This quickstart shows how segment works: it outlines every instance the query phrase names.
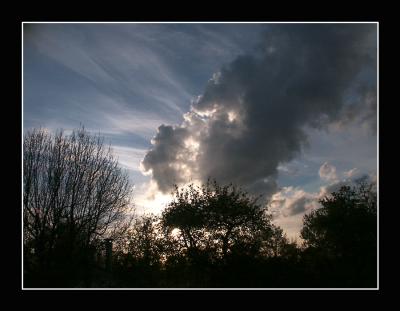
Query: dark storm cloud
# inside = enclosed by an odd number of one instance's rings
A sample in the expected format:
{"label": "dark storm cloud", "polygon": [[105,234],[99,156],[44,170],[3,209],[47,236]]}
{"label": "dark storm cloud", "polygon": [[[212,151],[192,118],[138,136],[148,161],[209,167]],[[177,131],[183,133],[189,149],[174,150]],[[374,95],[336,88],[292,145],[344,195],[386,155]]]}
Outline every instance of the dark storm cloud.
{"label": "dark storm cloud", "polygon": [[365,98],[365,89],[376,89],[376,24],[287,24],[282,25],[268,25],[263,41],[253,55],[242,55],[224,67],[210,79],[203,94],[192,105],[191,111],[185,115],[185,121],[180,127],[161,126],[153,142],[153,149],[147,153],[142,163],[144,171],[150,171],[160,190],[167,191],[174,182],[183,183],[186,176],[203,181],[210,177],[222,182],[232,182],[240,184],[258,193],[273,192],[276,188],[277,166],[295,158],[307,144],[306,127],[322,128],[332,122],[350,118],[349,113],[355,114],[359,111],[368,111],[372,117],[377,97],[354,103],[348,97]]}
{"label": "dark storm cloud", "polygon": [[288,216],[291,216],[296,215],[302,213],[304,213],[307,209],[306,210],[306,205],[311,203],[312,201],[313,203],[312,199],[306,197],[302,197],[300,198],[299,198],[290,205],[289,205],[288,209],[290,212]]}
{"label": "dark storm cloud", "polygon": [[157,136],[153,139],[152,143],[157,146],[157,152],[150,152],[146,155],[144,164],[146,168],[151,166],[152,170],[152,176],[158,183],[158,187],[161,191],[166,192],[171,188],[166,182],[159,182],[165,180],[178,184],[184,182],[182,174],[177,167],[173,166],[174,162],[177,162],[177,155],[180,149],[184,148],[182,144],[188,133],[185,128],[174,128],[170,126],[161,125],[158,129]]}
{"label": "dark storm cloud", "polygon": [[374,85],[364,84],[360,85],[354,98],[352,99],[351,104],[347,105],[343,108],[342,115],[343,117],[339,120],[338,124],[340,127],[344,127],[350,123],[355,122],[359,125],[368,130],[373,134],[376,135],[377,127],[377,93],[376,84]]}

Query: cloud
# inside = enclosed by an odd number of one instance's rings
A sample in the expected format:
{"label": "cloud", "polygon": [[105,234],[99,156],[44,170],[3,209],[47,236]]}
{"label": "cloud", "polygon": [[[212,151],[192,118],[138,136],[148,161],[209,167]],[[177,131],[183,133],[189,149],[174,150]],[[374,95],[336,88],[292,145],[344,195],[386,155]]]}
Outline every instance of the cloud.
{"label": "cloud", "polygon": [[347,99],[348,103],[343,107],[341,120],[340,119],[330,125],[332,129],[338,131],[345,130],[351,124],[355,124],[360,127],[368,134],[376,135],[377,129],[377,89],[375,84],[366,83],[358,87],[357,93],[352,95]]}
{"label": "cloud", "polygon": [[[174,182],[182,182],[182,170],[180,164],[187,150],[184,144],[176,144],[183,136],[195,139],[201,151],[196,156],[196,161],[191,164],[189,173],[195,178],[204,180],[210,176],[224,182],[232,181],[258,188],[268,189],[265,179],[269,177],[276,178],[278,164],[292,160],[307,142],[307,137],[302,127],[306,125],[321,126],[323,121],[339,118],[344,96],[354,83],[361,83],[355,79],[365,66],[373,65],[374,61],[358,48],[367,44],[371,30],[367,27],[338,26],[296,27],[272,27],[266,36],[266,54],[259,57],[247,55],[240,57],[224,68],[210,80],[203,95],[192,106],[192,111],[186,114],[186,122],[177,127],[169,127],[169,136],[162,135],[166,126],[161,127],[155,141],[154,148],[145,157],[143,163],[144,170],[156,169],[157,173],[152,175],[163,191]],[[274,53],[270,53],[270,46],[274,46]],[[294,49],[301,53],[293,53]]]}
{"label": "cloud", "polygon": [[361,174],[361,172],[357,169],[352,169],[339,174],[346,178],[331,180],[328,183],[322,186],[315,192],[310,192],[306,191],[300,187],[283,187],[273,194],[268,203],[268,211],[272,214],[274,223],[284,229],[288,236],[292,238],[301,239],[299,234],[303,224],[303,219],[304,215],[312,211],[321,207],[319,200],[329,195],[333,192],[337,192],[342,186],[354,186],[360,181],[364,181],[369,182],[376,187],[377,177],[375,172]]}
{"label": "cloud", "polygon": [[[176,56],[172,53],[176,31],[168,32],[172,40],[162,39],[168,30],[154,25],[143,26],[130,24],[124,25],[99,25],[35,24],[32,31],[24,38],[24,84],[28,86],[25,93],[31,98],[25,98],[25,108],[35,104],[35,109],[29,114],[30,116],[40,109],[42,114],[44,106],[56,106],[50,116],[59,120],[69,116],[75,119],[85,119],[85,124],[93,119],[91,113],[100,109],[97,97],[103,97],[119,103],[126,109],[130,108],[143,114],[156,113],[166,122],[180,122],[182,113],[186,110],[193,95],[187,82],[192,80],[187,74],[183,75],[171,61]],[[80,106],[71,110],[70,102],[65,102],[66,98],[75,98]],[[90,111],[88,114],[75,116],[73,112],[81,110],[81,106]],[[104,109],[110,116],[114,115],[113,105]],[[152,127],[152,136],[160,123]],[[39,99],[37,94],[41,94],[39,108],[37,103]],[[180,54],[183,50],[175,49],[176,54]]]}
{"label": "cloud", "polygon": [[330,194],[339,190],[343,186],[355,186],[358,182],[363,181],[369,183],[376,184],[376,173],[366,174],[362,174],[355,169],[353,169],[343,173],[346,178],[342,179],[324,179],[329,182],[329,183],[320,187],[318,191],[314,192],[308,192],[299,187],[283,187],[273,194],[268,204],[270,212],[272,213],[275,219],[295,216],[300,214],[302,215],[321,206],[319,200]]}
{"label": "cloud", "polygon": [[275,218],[284,217],[294,216],[319,207],[318,199],[320,198],[320,193],[309,193],[297,187],[283,187],[281,190],[272,195],[269,205],[270,210],[275,217]]}
{"label": "cloud", "polygon": [[321,179],[329,181],[333,181],[337,179],[336,168],[336,167],[332,165],[327,162],[326,162],[322,164],[319,170],[319,175]]}
{"label": "cloud", "polygon": [[279,166],[278,164],[277,170],[278,170],[280,174],[285,175],[293,176],[297,176],[299,172],[299,168],[287,165],[284,165],[280,164]]}
{"label": "cloud", "polygon": [[352,178],[358,175],[359,175],[360,172],[359,171],[357,168],[354,168],[350,170],[344,172],[343,174],[345,178]]}
{"label": "cloud", "polygon": [[147,213],[160,214],[165,207],[173,198],[171,194],[164,194],[159,191],[156,184],[151,180],[142,183],[137,186],[134,190],[134,200],[136,209],[140,213]]}
{"label": "cloud", "polygon": [[122,167],[126,168],[132,171],[140,171],[140,162],[144,155],[146,151],[145,149],[141,149],[129,147],[113,145],[112,148],[113,152],[117,158],[119,163]]}
{"label": "cloud", "polygon": [[255,24],[244,27],[240,25],[208,24],[65,24],[39,24],[24,24],[24,126],[29,127],[41,125],[51,126],[61,124],[66,128],[73,128],[82,123],[91,128],[100,129],[102,133],[111,131],[126,134],[139,135],[149,141],[160,124],[182,122],[182,113],[188,111],[191,98],[201,91],[205,81],[223,61],[230,61],[251,45],[262,26]]}
{"label": "cloud", "polygon": [[329,194],[333,192],[337,192],[343,186],[354,186],[361,182],[373,183],[371,184],[374,185],[376,184],[376,175],[374,174],[362,174],[358,175],[353,177],[354,178],[349,178],[340,180],[336,180],[336,181],[328,185],[324,186],[320,188],[320,195],[321,197]]}
{"label": "cloud", "polygon": [[[143,171],[149,172],[161,191],[167,192],[174,183],[184,183],[189,178],[205,181],[209,176],[221,182],[234,182],[260,193],[273,193],[276,189],[276,181],[279,165],[292,161],[307,146],[308,138],[304,127],[323,128],[346,117],[350,103],[346,100],[350,95],[362,97],[365,88],[360,86],[375,87],[374,80],[370,77],[376,71],[376,26],[369,24],[314,24],[298,25],[281,25],[269,25],[262,42],[254,55],[244,54],[222,68],[208,83],[203,94],[193,102],[191,110],[185,114],[185,121],[179,126],[161,125],[153,141],[153,148],[147,153],[142,162]],[[360,105],[354,109],[370,109],[372,105]]]}

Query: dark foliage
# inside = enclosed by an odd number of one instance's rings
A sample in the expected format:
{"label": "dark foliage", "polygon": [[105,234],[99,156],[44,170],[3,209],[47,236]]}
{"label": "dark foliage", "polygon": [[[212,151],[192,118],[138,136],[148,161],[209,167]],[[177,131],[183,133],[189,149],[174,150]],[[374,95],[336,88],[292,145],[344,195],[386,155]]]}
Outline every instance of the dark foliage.
{"label": "dark foliage", "polygon": [[190,186],[184,189],[176,189],[173,201],[168,204],[161,217],[145,217],[136,223],[128,236],[129,243],[124,252],[120,253],[118,264],[120,274],[123,278],[123,287],[222,287],[226,288],[239,287],[376,287],[377,264],[376,260],[377,242],[376,192],[372,186],[364,183],[352,188],[344,185],[339,191],[328,195],[320,201],[322,207],[305,216],[303,229],[301,233],[305,243],[300,246],[287,240],[283,234],[282,230],[271,223],[271,215],[246,193],[230,185],[221,187],[214,182],[200,187]]}
{"label": "dark foliage", "polygon": [[321,207],[304,216],[301,246],[287,240],[282,229],[273,224],[267,208],[259,204],[257,199],[233,185],[222,186],[213,181],[201,186],[176,187],[171,201],[160,216],[148,215],[137,217],[132,224],[128,213],[130,188],[127,176],[120,169],[108,150],[104,149],[101,138],[88,135],[83,128],[66,137],[61,131],[54,137],[41,130],[28,133],[24,141],[24,287],[179,287],[207,288],[224,287],[377,287],[377,199],[375,186],[360,182],[356,187],[345,186],[320,200]]}
{"label": "dark foliage", "polygon": [[375,287],[377,283],[377,202],[376,191],[372,188],[375,186],[361,181],[357,187],[343,186],[339,191],[327,196],[320,201],[322,207],[304,216],[304,224],[301,233],[302,237],[305,241],[305,250],[303,256],[304,261],[311,262],[310,270],[318,271],[314,278],[316,283],[336,287]]}
{"label": "dark foliage", "polygon": [[43,130],[35,130],[26,134],[24,138],[23,154],[24,158],[23,202],[24,230],[24,279],[26,287],[60,287],[87,286],[91,284],[92,275],[98,263],[95,255],[104,249],[103,239],[119,239],[130,225],[129,204],[131,187],[127,175],[118,166],[109,149],[105,148],[100,137],[90,135],[82,128],[67,136],[60,132],[53,136]]}

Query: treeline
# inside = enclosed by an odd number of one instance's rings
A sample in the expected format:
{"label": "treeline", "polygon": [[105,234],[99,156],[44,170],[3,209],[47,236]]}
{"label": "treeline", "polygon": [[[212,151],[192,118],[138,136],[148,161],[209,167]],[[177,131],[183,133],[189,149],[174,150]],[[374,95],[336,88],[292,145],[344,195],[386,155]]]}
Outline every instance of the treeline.
{"label": "treeline", "polygon": [[301,235],[304,242],[300,245],[287,239],[282,229],[272,223],[272,216],[258,200],[234,185],[220,185],[212,180],[201,186],[176,187],[171,201],[160,216],[148,215],[134,217],[130,206],[131,188],[127,177],[98,136],[92,137],[82,128],[67,136],[60,132],[53,136],[41,130],[26,133],[24,140],[24,287],[172,287],[177,288],[284,287],[377,287],[377,229],[376,192],[373,184],[361,183],[354,187],[346,186],[322,199],[321,206],[304,217]]}

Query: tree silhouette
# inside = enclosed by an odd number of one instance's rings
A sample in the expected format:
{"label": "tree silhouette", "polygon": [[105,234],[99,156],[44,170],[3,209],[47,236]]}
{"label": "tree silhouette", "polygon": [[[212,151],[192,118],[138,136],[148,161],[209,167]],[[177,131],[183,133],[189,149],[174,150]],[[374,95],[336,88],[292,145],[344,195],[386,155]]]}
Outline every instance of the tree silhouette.
{"label": "tree silhouette", "polygon": [[322,270],[321,276],[326,284],[334,286],[338,284],[352,286],[376,286],[376,273],[377,269],[376,262],[377,240],[377,195],[373,185],[361,181],[356,187],[344,186],[338,191],[326,196],[320,200],[322,207],[304,216],[304,223],[301,233],[306,249],[305,256],[312,256],[315,265],[319,265]]}
{"label": "tree silhouette", "polygon": [[[29,132],[24,136],[23,155],[23,178],[24,253],[26,261],[26,272],[36,270],[43,274],[36,278],[27,277],[28,283],[42,280],[44,286],[63,279],[60,273],[74,284],[74,274],[82,262],[90,263],[93,250],[98,244],[100,240],[106,238],[117,238],[129,227],[130,219],[129,215],[131,188],[127,174],[118,167],[118,162],[114,159],[110,148],[105,148],[102,137],[89,135],[83,127],[68,136],[61,131],[53,135],[41,129]],[[44,275],[49,275],[52,270],[59,271],[47,279]]]}
{"label": "tree silhouette", "polygon": [[241,287],[375,287],[377,282],[377,196],[375,185],[360,181],[356,186],[345,186],[320,200],[321,207],[304,216],[301,236],[304,242],[300,248],[295,242],[289,242],[281,228],[275,225],[267,207],[260,204],[258,198],[231,184],[222,185],[210,180],[199,186],[192,184],[181,188],[175,187],[172,198],[160,216],[142,215],[134,220],[130,202],[132,188],[126,172],[122,171],[110,148],[105,148],[101,136],[92,136],[81,128],[66,136],[61,130],[54,135],[42,130],[29,131],[24,138],[23,188],[24,252],[24,287]]}
{"label": "tree silhouette", "polygon": [[121,240],[115,246],[116,267],[118,276],[123,286],[146,287],[155,287],[161,278],[160,271],[162,263],[165,258],[165,248],[167,244],[161,237],[158,226],[159,218],[153,215],[143,215],[137,218]]}
{"label": "tree silhouette", "polygon": [[162,225],[171,238],[175,240],[179,246],[177,250],[192,266],[194,271],[198,266],[204,276],[204,269],[210,265],[224,269],[228,266],[235,267],[236,271],[234,275],[241,276],[238,264],[242,265],[241,273],[246,273],[243,269],[245,263],[249,264],[254,260],[279,256],[287,241],[281,229],[272,224],[271,217],[266,208],[259,205],[258,200],[239,188],[232,185],[221,186],[215,181],[209,181],[205,184],[197,187],[192,184],[187,187],[180,189],[176,187],[173,201],[168,204],[162,215]]}

